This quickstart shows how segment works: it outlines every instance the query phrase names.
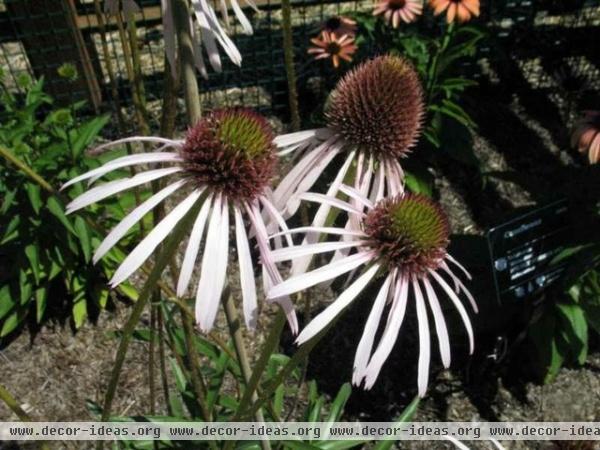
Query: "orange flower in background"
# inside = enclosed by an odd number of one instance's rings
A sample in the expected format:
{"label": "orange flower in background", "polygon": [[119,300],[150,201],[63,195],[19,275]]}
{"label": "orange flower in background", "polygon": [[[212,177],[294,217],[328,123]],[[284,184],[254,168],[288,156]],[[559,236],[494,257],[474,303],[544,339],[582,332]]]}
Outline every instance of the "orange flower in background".
{"label": "orange flower in background", "polygon": [[587,153],[590,164],[597,164],[600,160],[600,111],[584,111],[584,117],[578,122],[578,126],[572,136],[571,145],[577,148],[582,153]]}
{"label": "orange flower in background", "polygon": [[452,23],[456,20],[461,23],[469,21],[473,16],[479,16],[480,12],[480,4],[479,0],[430,0],[430,5],[434,10],[434,14],[438,15],[447,10],[447,14],[446,18],[448,23]]}
{"label": "orange flower in background", "polygon": [[323,30],[318,38],[312,38],[311,41],[315,46],[308,49],[308,53],[314,55],[315,60],[329,58],[331,58],[334,67],[339,68],[340,60],[344,60],[348,62],[352,61],[351,55],[355,53],[357,47],[354,43],[354,38],[346,34],[339,37],[334,33]]}
{"label": "orange flower in background", "polygon": [[422,12],[423,5],[421,0],[381,0],[375,7],[373,11],[373,15],[383,15],[387,23],[392,25],[393,28],[398,28],[400,21],[407,23],[414,22]]}
{"label": "orange flower in background", "polygon": [[347,35],[352,37],[355,36],[357,28],[356,22],[348,17],[344,16],[333,16],[329,18],[322,24],[321,31],[327,31],[331,33],[335,33],[338,37],[339,36]]}

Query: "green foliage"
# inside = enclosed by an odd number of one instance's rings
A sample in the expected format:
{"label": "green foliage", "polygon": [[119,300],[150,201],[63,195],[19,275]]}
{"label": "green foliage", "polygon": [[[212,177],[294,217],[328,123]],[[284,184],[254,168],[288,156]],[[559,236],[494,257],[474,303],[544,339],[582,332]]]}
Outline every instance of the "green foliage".
{"label": "green foliage", "polygon": [[[92,270],[90,266],[92,248],[98,244],[99,238],[82,216],[65,214],[64,199],[47,191],[37,182],[13,165],[5,162],[0,168],[0,262],[2,266],[0,282],[0,337],[4,337],[18,328],[31,314],[39,324],[44,318],[50,305],[61,311],[69,311],[76,328],[80,327],[88,316],[90,307],[103,308],[107,302],[106,278],[111,270],[109,263],[102,263],[99,270]],[[85,104],[78,103],[66,108],[54,106],[52,100],[43,90],[43,79],[35,82],[24,78],[20,82],[26,93],[24,98],[17,98],[4,88],[0,97],[0,145],[15,158],[21,161],[51,186],[58,187],[67,180],[98,165],[97,161],[84,157],[83,152],[95,139],[108,120],[108,116],[101,116],[81,122],[76,115]]]}
{"label": "green foliage", "polygon": [[590,332],[600,333],[600,273],[597,266],[600,261],[600,248],[596,245],[590,245],[566,250],[554,263],[563,261],[567,257],[571,269],[567,274],[567,282],[558,301],[551,303],[545,307],[537,321],[528,330],[530,339],[536,351],[538,370],[543,381],[547,383],[553,380],[563,365],[581,365],[585,363],[587,357],[589,336]]}

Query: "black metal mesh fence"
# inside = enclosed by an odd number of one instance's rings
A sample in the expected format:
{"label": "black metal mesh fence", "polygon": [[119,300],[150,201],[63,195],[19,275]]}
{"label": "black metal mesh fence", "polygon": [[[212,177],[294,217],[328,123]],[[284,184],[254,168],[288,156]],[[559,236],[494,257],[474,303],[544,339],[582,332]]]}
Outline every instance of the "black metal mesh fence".
{"label": "black metal mesh fence", "polygon": [[[107,54],[103,50],[98,17],[93,0],[0,0],[0,66],[4,73],[4,83],[10,90],[19,91],[19,77],[25,74],[38,77],[45,76],[48,89],[58,100],[70,101],[87,97],[98,108],[106,108],[111,99],[107,63],[108,56],[118,83],[120,99],[129,99],[128,79],[117,27],[113,20],[106,24]],[[500,79],[508,86],[525,82],[531,89],[565,90],[580,89],[596,90],[599,81],[600,41],[600,2],[596,0],[496,0],[482,2],[483,13],[480,19],[488,25],[490,37],[470,70]],[[250,13],[255,32],[248,37],[233,25],[232,36],[244,59],[240,69],[223,58],[223,73],[210,73],[208,81],[201,80],[205,106],[232,104],[255,107],[265,112],[284,115],[287,108],[287,94],[282,45],[280,4],[277,0],[266,0],[260,4],[260,13]],[[326,65],[312,62],[306,54],[309,38],[316,34],[319,23],[331,15],[351,10],[371,10],[371,2],[298,0],[293,2],[293,22],[297,72],[300,84],[319,76],[326,76],[332,72]],[[137,16],[138,47],[149,102],[160,99],[164,66],[162,31],[159,0],[138,0],[143,12]],[[66,62],[76,63],[81,74],[76,84],[68,83],[56,75],[56,69]]]}

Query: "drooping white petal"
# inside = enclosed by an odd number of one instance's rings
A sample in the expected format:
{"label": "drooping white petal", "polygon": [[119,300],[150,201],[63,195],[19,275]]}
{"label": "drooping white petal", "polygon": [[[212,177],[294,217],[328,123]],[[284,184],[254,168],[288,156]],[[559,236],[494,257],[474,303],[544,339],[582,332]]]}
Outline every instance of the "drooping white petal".
{"label": "drooping white petal", "polygon": [[[275,222],[283,232],[290,230],[289,229],[285,221],[279,212],[271,202],[268,198],[263,196],[259,198],[261,203],[264,207],[268,214]],[[290,235],[285,233],[286,240],[289,246],[293,246],[294,245]]]}
{"label": "drooping white petal", "polygon": [[329,306],[312,320],[302,331],[295,342],[299,345],[309,340],[317,334],[324,328],[343,310],[357,297],[372,279],[380,267],[375,263],[350,286]]}
{"label": "drooping white petal", "polygon": [[490,442],[498,449],[496,450],[505,450],[505,449],[500,443],[500,442],[495,439],[490,438]]}
{"label": "drooping white petal", "polygon": [[346,202],[342,200],[336,198],[328,197],[327,195],[318,193],[306,192],[297,197],[303,200],[326,204],[330,205],[348,212],[359,216],[363,216],[365,214],[363,212]]}
{"label": "drooping white petal", "polygon": [[235,225],[236,233],[236,242],[238,255],[240,275],[240,280],[243,303],[243,310],[246,325],[253,330],[256,326],[258,309],[255,283],[253,267],[247,235],[244,222],[239,207],[234,206]]}
{"label": "drooping white petal", "polygon": [[149,136],[131,136],[133,137],[124,138],[113,141],[106,143],[94,148],[90,153],[95,154],[99,153],[103,150],[127,143],[136,143],[145,142],[161,144],[170,146],[178,148],[182,145],[183,140],[175,140],[166,138]]}
{"label": "drooping white petal", "polygon": [[184,296],[189,285],[199,251],[205,226],[212,202],[212,194],[209,194],[205,200],[199,212],[192,229],[188,242],[181,267],[177,285],[177,296],[182,297]]}
{"label": "drooping white petal", "polygon": [[362,195],[363,194],[352,187],[345,185],[340,185],[340,191],[352,198],[354,200],[360,203],[370,209],[373,209],[374,205],[369,199]]}
{"label": "drooping white petal", "polygon": [[117,193],[152,181],[184,170],[178,167],[157,169],[139,173],[132,177],[128,178],[109,182],[91,189],[85,192],[76,198],[67,205],[66,210],[67,214],[71,213],[103,199]]}
{"label": "drooping white petal", "polygon": [[98,261],[126,234],[128,230],[140,220],[157,205],[178,189],[185,184],[186,180],[180,180],[166,187],[148,199],[129,213],[124,219],[119,222],[105,238],[95,252],[93,258],[94,265]]}
{"label": "drooping white petal", "polygon": [[274,234],[270,236],[270,239],[283,235],[288,234],[296,234],[300,233],[315,234],[325,234],[342,235],[346,235],[362,237],[366,236],[364,232],[356,230],[347,230],[342,228],[328,227],[318,227],[309,226],[305,227],[300,227],[279,232]]}
{"label": "drooping white petal", "polygon": [[212,7],[204,0],[192,0],[192,5],[195,12],[202,11],[207,19],[209,29],[213,32],[215,37],[230,59],[235,65],[240,66],[242,59],[241,55],[235,45],[227,35],[225,31],[221,26]]}
{"label": "drooping white petal", "polygon": [[118,285],[126,279],[145,262],[155,249],[161,243],[177,224],[193,206],[200,196],[203,190],[196,190],[191,194],[162,219],[157,225],[134,249],[125,259],[116,271],[110,281],[111,286],[114,287]]}
{"label": "drooping white petal", "polygon": [[[351,151],[345,162],[340,169],[334,180],[331,184],[326,194],[328,197],[335,198],[352,162],[354,161],[355,155],[355,151]],[[312,227],[315,229],[322,226],[326,223],[332,205],[323,202],[319,207],[312,222]],[[293,263],[291,271],[291,277],[307,271],[312,258],[311,256],[296,260]],[[318,242],[320,236],[314,232],[309,235],[305,236],[302,245],[306,245]]]}
{"label": "drooping white petal", "polygon": [[169,63],[171,70],[171,76],[175,79],[177,76],[176,53],[175,40],[175,28],[173,20],[173,13],[170,6],[171,2],[168,0],[161,0],[162,19],[164,44],[166,57]]}
{"label": "drooping white petal", "polygon": [[426,308],[422,292],[416,277],[413,277],[412,284],[415,294],[415,300],[418,324],[419,344],[418,373],[418,388],[419,396],[423,397],[425,395],[427,388],[429,375],[430,355],[431,350],[429,325]]}
{"label": "drooping white petal", "polygon": [[449,436],[444,436],[445,439],[451,442],[460,450],[470,450],[469,447],[468,447],[462,443],[457,439],[453,437],[448,435]]}
{"label": "drooping white petal", "polygon": [[[273,285],[281,283],[283,280],[275,264],[272,260],[270,255],[271,251],[268,242],[268,238],[266,229],[261,217],[258,205],[245,205],[245,208],[251,221],[256,234],[256,240],[260,251],[263,271],[263,281],[265,293],[270,291]],[[290,299],[286,294],[275,298],[269,299],[279,304],[285,312],[287,320],[293,335],[298,334],[298,322],[294,307]]]}
{"label": "drooping white petal", "polygon": [[[227,197],[218,196],[214,204],[207,234],[207,246],[211,245],[213,251],[204,253],[202,262],[201,275],[196,296],[196,316],[199,317],[198,326],[202,331],[207,332],[212,329],[221,299],[222,292],[225,283],[229,250],[229,215]],[[214,238],[214,246],[210,243]]]}
{"label": "drooping white petal", "polygon": [[[207,52],[211,66],[216,72],[220,73],[222,70],[222,65],[216,41],[215,33],[210,26],[205,12],[198,8],[194,7],[195,13],[203,42]],[[199,4],[199,3],[192,1],[192,5]]]}
{"label": "drooping white petal", "polygon": [[450,287],[442,277],[433,270],[430,269],[429,272],[432,276],[444,290],[454,304],[463,322],[469,338],[470,352],[472,354],[474,350],[474,335],[471,323],[468,314],[461,301]]}
{"label": "drooping white petal", "polygon": [[451,277],[457,288],[457,294],[462,290],[465,294],[470,302],[471,306],[476,314],[478,311],[478,307],[476,302],[474,298],[470,292],[458,277],[453,273],[445,262],[440,267]]}
{"label": "drooping white petal", "polygon": [[204,58],[202,54],[202,37],[201,39],[202,30],[199,37],[194,24],[191,16],[189,17],[190,27],[190,32],[192,44],[194,64],[196,68],[204,79],[208,79],[208,74],[206,66],[204,62]]}
{"label": "drooping white petal", "polygon": [[461,270],[462,270],[466,277],[470,280],[472,279],[472,276],[471,275],[462,264],[461,264],[454,258],[449,254],[447,254],[446,257],[446,259],[453,263],[455,265]]}
{"label": "drooping white petal", "polygon": [[354,363],[352,382],[356,385],[360,384],[364,376],[364,372],[368,364],[372,349],[374,340],[387,299],[391,281],[395,273],[391,273],[386,278],[378,293],[365,325],[361,339],[357,347]]}
{"label": "drooping white petal", "polygon": [[444,367],[446,368],[450,367],[451,359],[449,338],[446,324],[444,316],[436,294],[428,279],[424,277],[423,281],[425,288],[428,301],[434,317],[434,321],[439,344],[441,359]]}
{"label": "drooping white petal", "polygon": [[314,270],[288,279],[282,283],[275,286],[268,293],[267,298],[274,298],[298,292],[307,288],[336,277],[372,260],[375,252],[369,251],[367,252],[361,252],[331,264],[329,264]]}
{"label": "drooping white petal", "polygon": [[346,248],[350,248],[362,245],[364,241],[353,241],[349,242],[325,242],[314,244],[303,245],[288,247],[272,251],[271,255],[274,261],[277,262],[295,259],[307,255],[314,255]]}
{"label": "drooping white petal", "polygon": [[380,201],[384,197],[385,185],[385,174],[386,164],[385,160],[380,163],[373,185],[370,198],[373,203]]}
{"label": "drooping white petal", "polygon": [[396,281],[394,300],[388,314],[386,326],[378,345],[364,373],[365,379],[365,389],[370,389],[375,382],[385,361],[386,361],[394,346],[405,315],[408,293],[408,286],[409,284],[407,276],[403,274],[399,274]]}
{"label": "drooping white petal", "polygon": [[181,157],[177,153],[171,152],[159,152],[155,153],[144,153],[124,156],[111,161],[97,168],[87,172],[70,180],[61,187],[62,190],[78,182],[91,178],[98,177],[117,169],[138,164],[166,162],[177,162],[181,161]]}
{"label": "drooping white petal", "polygon": [[236,0],[231,0],[231,4],[235,14],[241,26],[244,33],[248,35],[253,34],[253,30],[251,25],[249,21],[243,12]]}
{"label": "drooping white petal", "polygon": [[282,148],[300,143],[301,143],[316,136],[318,129],[313,129],[311,130],[301,131],[277,136],[273,141],[277,147]]}

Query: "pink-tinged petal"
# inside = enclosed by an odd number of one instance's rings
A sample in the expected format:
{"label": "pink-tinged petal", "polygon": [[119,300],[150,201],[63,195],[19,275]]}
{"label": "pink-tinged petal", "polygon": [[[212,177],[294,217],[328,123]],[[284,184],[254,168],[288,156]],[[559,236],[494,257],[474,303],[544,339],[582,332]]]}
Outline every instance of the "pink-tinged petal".
{"label": "pink-tinged petal", "polygon": [[379,166],[376,173],[371,191],[369,198],[372,203],[376,203],[384,197],[385,185],[385,180],[386,162],[382,161]]}
{"label": "pink-tinged petal", "polygon": [[[285,148],[289,146],[303,143],[308,140],[313,139],[317,135],[318,129],[313,129],[311,130],[301,131],[278,136],[273,140],[274,144],[279,148]],[[326,130],[325,128],[320,130]]]}
{"label": "pink-tinged petal", "polygon": [[457,12],[458,6],[456,3],[451,3],[448,8],[447,15],[447,23],[452,23],[454,20]]}
{"label": "pink-tinged petal", "polygon": [[115,272],[109,283],[113,287],[115,287],[124,281],[144,263],[156,248],[166,237],[193,206],[199,198],[202,192],[201,188],[200,190],[196,190],[178,205],[162,220],[157,225],[134,249],[124,260]]}
{"label": "pink-tinged petal", "polygon": [[470,292],[458,277],[453,273],[445,262],[440,266],[451,278],[455,284],[457,294],[462,290],[467,297],[475,313],[478,313],[478,308],[477,304],[475,300]]}
{"label": "pink-tinged petal", "polygon": [[122,191],[132,188],[175,173],[182,171],[183,169],[179,167],[169,168],[157,169],[139,173],[132,177],[120,180],[115,180],[96,187],[85,192],[76,198],[67,205],[66,210],[67,214],[71,213],[103,199]]}
{"label": "pink-tinged petal", "polygon": [[378,329],[381,317],[388,298],[388,293],[390,290],[390,284],[394,274],[390,274],[385,280],[379,291],[369,315],[362,334],[361,339],[357,347],[354,363],[352,382],[356,385],[360,385],[370,357],[376,333]]}
{"label": "pink-tinged petal", "polygon": [[394,11],[391,16],[392,20],[392,26],[393,28],[397,28],[399,24],[401,15],[399,10],[396,11]]}
{"label": "pink-tinged petal", "polygon": [[157,205],[186,183],[186,180],[180,180],[166,187],[148,199],[129,213],[126,217],[121,220],[105,238],[95,252],[93,258],[94,265],[127,233],[126,232]]}
{"label": "pink-tinged petal", "polygon": [[[328,189],[326,195],[330,197],[336,197],[339,188],[342,183],[353,160],[356,153],[352,150]],[[324,225],[330,212],[331,205],[324,203],[319,206],[312,222],[312,227],[315,229]],[[305,258],[294,260],[291,271],[291,277],[307,271],[312,259],[311,257],[305,257]],[[302,245],[306,245],[318,242],[320,235],[313,233],[304,238]]]}
{"label": "pink-tinged petal", "polygon": [[234,65],[240,66],[242,59],[240,52],[235,45],[227,35],[225,31],[221,26],[212,7],[208,4],[206,0],[200,0],[198,3],[197,0],[192,0],[192,4],[197,3],[201,6],[201,8],[205,13],[209,23],[210,28],[214,31],[216,37],[222,47]]}
{"label": "pink-tinged petal", "polygon": [[431,275],[438,283],[443,289],[450,298],[460,315],[463,322],[469,338],[470,353],[472,354],[474,350],[474,335],[471,323],[467,312],[462,303],[443,278],[433,270],[428,270]]}
{"label": "pink-tinged petal", "polygon": [[479,16],[480,14],[480,1],[478,0],[463,0],[462,4],[475,16]]}
{"label": "pink-tinged petal", "polygon": [[[227,198],[219,195],[215,201],[207,235],[207,248],[211,245],[211,252],[205,251],[202,262],[201,274],[196,295],[196,316],[200,318],[198,325],[201,331],[207,332],[212,329],[221,299],[222,292],[225,284],[229,251],[229,212]],[[211,244],[214,239],[214,245]]]}
{"label": "pink-tinged petal", "polygon": [[590,164],[594,164],[598,162],[600,159],[600,133],[598,133],[595,138],[593,142],[590,145],[588,156]]}
{"label": "pink-tinged petal", "polygon": [[120,168],[126,167],[139,164],[169,162],[180,162],[181,158],[178,154],[171,152],[163,152],[159,153],[146,153],[124,156],[109,162],[99,167],[74,178],[69,181],[62,186],[61,189],[62,190],[80,181],[92,178],[97,179],[105,174]]}
{"label": "pink-tinged petal", "polygon": [[364,244],[364,241],[353,241],[349,242],[325,242],[288,247],[272,251],[271,256],[274,262],[278,262],[290,260],[308,255],[314,255],[342,249],[356,247]]}
{"label": "pink-tinged petal", "polygon": [[318,227],[308,226],[306,227],[300,227],[276,233],[269,237],[272,238],[286,234],[295,234],[299,233],[316,234],[324,234],[343,235],[347,235],[361,237],[366,237],[365,233],[361,231],[355,231],[332,227]]}
{"label": "pink-tinged petal", "polygon": [[457,5],[456,9],[457,11],[458,21],[462,23],[465,22],[469,20],[471,16],[471,14],[464,4],[465,3],[462,3]]}
{"label": "pink-tinged petal", "polygon": [[408,293],[408,280],[405,275],[399,274],[396,281],[393,305],[388,313],[387,323],[377,348],[372,357],[365,371],[365,389],[370,389],[375,382],[385,361],[386,361],[394,346],[405,315]]}
{"label": "pink-tinged petal", "polygon": [[[263,270],[263,281],[265,293],[269,292],[274,284],[280,284],[283,280],[270,255],[271,251],[269,247],[267,232],[259,211],[257,205],[245,205],[245,208],[251,221],[256,234],[256,240],[260,251]],[[292,303],[288,296],[283,295],[276,298],[270,299],[280,305],[284,311],[292,333],[295,336],[298,332],[298,320]]]}
{"label": "pink-tinged petal", "polygon": [[300,160],[280,182],[274,192],[275,205],[279,211],[286,211],[284,217],[289,217],[295,213],[295,210],[290,212],[288,202],[293,195],[301,181],[319,159],[323,158],[327,153],[331,145],[335,143],[338,137],[333,137],[328,139],[306,155],[300,159]]}
{"label": "pink-tinged petal", "polygon": [[472,276],[470,274],[463,265],[462,265],[454,258],[449,254],[446,254],[446,259],[451,262],[463,272],[468,279],[468,280],[472,280]]}
{"label": "pink-tinged petal", "polygon": [[427,389],[429,375],[430,355],[431,350],[429,325],[428,321],[427,312],[421,289],[415,276],[412,281],[412,285],[415,292],[415,298],[417,317],[418,321],[419,341],[418,377],[418,391],[420,397],[424,397]]}
{"label": "pink-tinged petal", "polygon": [[[285,221],[270,200],[263,196],[260,199],[260,201],[265,208],[268,214],[275,222],[283,232],[289,230]],[[285,234],[286,240],[289,246],[294,246],[293,242],[289,234]]]}
{"label": "pink-tinged petal", "polygon": [[347,195],[352,199],[358,202],[362,203],[362,205],[370,209],[374,208],[374,204],[365,196],[362,193],[351,187],[346,185],[340,185],[340,191]]}
{"label": "pink-tinged petal", "polygon": [[216,42],[216,37],[214,32],[211,28],[205,13],[199,9],[195,9],[196,16],[201,35],[202,41],[208,55],[210,65],[216,72],[220,73],[222,70],[222,65]]}
{"label": "pink-tinged petal", "polygon": [[366,271],[330,305],[313,319],[302,331],[296,340],[296,344],[300,345],[309,340],[320,332],[356,298],[373,278],[380,266],[375,264]]}
{"label": "pink-tinged petal", "polygon": [[349,204],[339,199],[330,197],[324,194],[308,192],[302,194],[298,196],[299,199],[313,202],[327,204],[350,213],[355,214],[359,216],[364,216],[363,212]]}
{"label": "pink-tinged petal", "polygon": [[441,359],[444,367],[449,369],[451,362],[451,358],[449,337],[445,320],[439,301],[435,292],[428,279],[424,277],[423,282],[425,286],[426,294],[431,310],[433,314],[436,331],[438,338]]}
{"label": "pink-tinged petal", "polygon": [[282,283],[275,286],[270,290],[267,296],[270,299],[298,292],[307,288],[329,280],[348,272],[359,266],[370,262],[374,256],[374,252],[370,251],[368,252],[361,252],[334,263],[329,264],[314,270],[288,279]]}
{"label": "pink-tinged petal", "polygon": [[243,303],[243,309],[245,321],[247,326],[252,329],[256,328],[258,309],[254,273],[250,249],[243,219],[239,207],[235,206],[234,209],[236,233],[236,240],[240,272],[240,280]]}
{"label": "pink-tinged petal", "polygon": [[192,229],[184,256],[178,280],[176,292],[178,297],[183,297],[189,285],[197,258],[202,240],[206,223],[212,202],[212,194],[209,194],[205,200],[199,212]]}

